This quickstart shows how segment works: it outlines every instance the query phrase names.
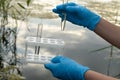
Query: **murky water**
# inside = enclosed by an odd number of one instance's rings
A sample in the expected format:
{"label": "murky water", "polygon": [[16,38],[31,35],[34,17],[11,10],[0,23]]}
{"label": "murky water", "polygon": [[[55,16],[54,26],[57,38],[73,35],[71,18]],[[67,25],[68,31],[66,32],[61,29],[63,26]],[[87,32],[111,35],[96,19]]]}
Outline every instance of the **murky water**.
{"label": "murky water", "polygon": [[[110,44],[98,36],[93,32],[88,30],[88,29],[75,25],[72,24],[68,22],[67,23],[65,31],[61,31],[60,28],[60,20],[59,18],[53,19],[47,19],[33,18],[29,18],[28,26],[29,30],[29,32],[24,22],[21,22],[21,26],[19,29],[18,39],[17,43],[18,51],[19,54],[23,54],[24,53],[25,45],[24,41],[26,36],[36,34],[37,25],[42,22],[44,26],[43,28],[43,32],[42,37],[44,37],[55,38],[64,40],[66,44],[65,43],[64,49],[61,54],[63,54],[63,55],[71,58],[75,60],[79,63],[90,67],[92,69],[99,72],[106,74],[107,72],[107,67],[109,60],[106,58],[108,57],[110,53],[110,49],[106,49],[99,52],[93,53],[91,53],[91,51],[108,46],[110,45]],[[44,68],[44,65],[36,64],[28,64],[23,66],[23,74],[26,78],[26,80],[56,80],[58,79],[54,78],[50,72]],[[113,59],[111,63],[110,71],[110,75],[114,76],[120,73],[120,71],[119,66],[120,68],[120,63],[116,63],[119,61],[115,59]],[[56,4],[55,2],[50,3],[51,4],[55,4],[51,7],[48,8],[51,9],[56,5],[62,2],[57,0],[56,0]],[[49,3],[49,1],[51,0],[37,0],[38,2]],[[115,50],[113,56],[118,56],[118,50]],[[51,55],[53,53],[54,51],[51,51]]]}

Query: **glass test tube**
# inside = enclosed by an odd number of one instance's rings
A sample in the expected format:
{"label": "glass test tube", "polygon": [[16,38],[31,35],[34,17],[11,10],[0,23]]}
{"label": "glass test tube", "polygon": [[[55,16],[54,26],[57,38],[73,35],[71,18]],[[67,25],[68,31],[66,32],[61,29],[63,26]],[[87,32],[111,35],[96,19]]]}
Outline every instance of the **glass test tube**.
{"label": "glass test tube", "polygon": [[[61,19],[61,30],[64,31],[66,24],[66,15],[67,17],[66,13],[62,12],[64,13],[62,13],[64,17],[62,21]],[[68,1],[69,0],[63,0],[63,4],[65,4],[66,3],[67,5]],[[66,7],[66,6],[65,5],[65,7]]]}

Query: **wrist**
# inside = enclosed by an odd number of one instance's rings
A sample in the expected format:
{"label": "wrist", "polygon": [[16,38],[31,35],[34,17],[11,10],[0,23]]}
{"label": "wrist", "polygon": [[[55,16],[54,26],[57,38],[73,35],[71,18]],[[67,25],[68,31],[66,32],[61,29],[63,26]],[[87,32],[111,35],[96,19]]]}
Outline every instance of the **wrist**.
{"label": "wrist", "polygon": [[108,76],[105,75],[91,70],[90,70],[86,72],[85,75],[85,80],[116,80],[118,79]]}
{"label": "wrist", "polygon": [[85,74],[91,69],[85,66],[82,68],[81,67],[77,75],[79,75],[77,79],[78,80],[78,79],[81,80],[85,80]]}

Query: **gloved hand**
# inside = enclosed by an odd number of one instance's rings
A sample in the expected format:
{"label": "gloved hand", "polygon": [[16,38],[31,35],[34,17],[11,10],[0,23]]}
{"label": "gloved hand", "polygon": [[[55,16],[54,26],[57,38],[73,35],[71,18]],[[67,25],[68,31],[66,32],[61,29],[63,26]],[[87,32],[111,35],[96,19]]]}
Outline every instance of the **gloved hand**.
{"label": "gloved hand", "polygon": [[67,17],[66,15],[66,20],[67,20],[73,23],[74,24],[86,27],[91,30],[94,31],[96,27],[96,26],[100,21],[100,16],[94,13],[82,6],[76,4],[72,2],[68,3],[65,4],[59,5],[54,9],[53,8],[53,12],[58,13],[56,14],[60,14],[59,15],[63,20],[64,18],[63,12],[64,13],[66,13]]}
{"label": "gloved hand", "polygon": [[49,69],[52,73],[54,77],[55,77],[62,80],[85,80],[84,75],[86,72],[87,70],[88,72],[89,68],[81,65],[76,62],[73,60],[66,57],[60,56],[58,56],[54,58],[51,60],[51,63],[45,64],[45,68]]}

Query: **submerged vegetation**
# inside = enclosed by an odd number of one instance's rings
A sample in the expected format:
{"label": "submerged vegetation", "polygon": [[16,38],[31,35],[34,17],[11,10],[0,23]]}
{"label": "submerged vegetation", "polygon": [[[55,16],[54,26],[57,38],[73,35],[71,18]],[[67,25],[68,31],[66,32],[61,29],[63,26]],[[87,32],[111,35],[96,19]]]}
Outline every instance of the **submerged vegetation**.
{"label": "submerged vegetation", "polygon": [[[17,58],[16,46],[17,32],[17,22],[18,18],[20,20],[25,20],[27,14],[24,14],[23,13],[24,10],[24,13],[26,13],[26,9],[22,4],[18,3],[14,0],[0,0],[0,80],[21,80],[25,79],[22,75],[18,65],[19,62]],[[28,7],[29,5],[31,0],[26,0],[25,2]],[[22,9],[22,14],[21,12]],[[12,23],[11,21],[12,19]]]}
{"label": "submerged vegetation", "polygon": [[[104,3],[102,2],[103,3],[97,2],[91,2],[91,4],[88,4],[87,7],[101,15],[101,16],[109,21],[114,24],[120,26],[120,2],[116,0],[117,1],[113,1]],[[108,56],[108,61],[107,70],[106,74],[109,75],[110,75],[110,71],[112,59],[113,59],[116,58],[116,57],[113,58],[113,55],[115,50],[119,51],[118,53],[120,53],[120,52],[120,50],[116,48],[112,45],[105,47],[92,51],[94,52],[101,51],[106,49],[110,49],[110,52]],[[120,54],[119,55],[118,54],[117,59],[120,60]],[[119,78],[120,74],[116,76],[115,77]]]}

